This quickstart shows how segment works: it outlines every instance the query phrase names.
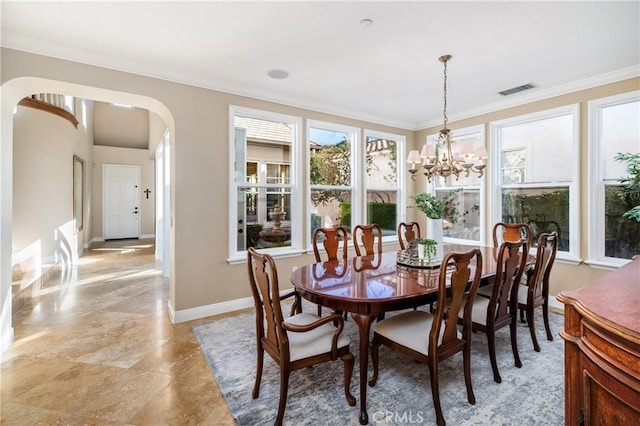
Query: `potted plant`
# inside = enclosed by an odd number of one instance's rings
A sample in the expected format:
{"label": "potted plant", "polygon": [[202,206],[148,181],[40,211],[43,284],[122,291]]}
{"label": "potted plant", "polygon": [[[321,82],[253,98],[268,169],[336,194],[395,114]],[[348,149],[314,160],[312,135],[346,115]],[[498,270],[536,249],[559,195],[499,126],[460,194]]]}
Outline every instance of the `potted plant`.
{"label": "potted plant", "polygon": [[442,259],[443,255],[443,220],[447,205],[454,198],[456,194],[463,189],[460,188],[449,192],[446,198],[441,199],[427,192],[417,194],[409,197],[415,202],[415,207],[424,213],[427,217],[427,236],[432,240],[437,242],[434,260]]}
{"label": "potted plant", "polygon": [[624,218],[640,222],[640,153],[633,154],[629,153],[617,153],[614,159],[620,162],[626,162],[627,166],[626,171],[628,176],[618,179],[618,182],[624,186],[615,192],[616,194],[629,209],[623,215]]}
{"label": "potted plant", "polygon": [[426,264],[430,264],[433,259],[435,259],[437,251],[438,242],[432,239],[424,238],[417,239],[418,259],[422,261],[422,260],[426,260]]}
{"label": "potted plant", "polygon": [[409,197],[414,200],[416,208],[423,212],[427,217],[427,218],[436,220],[439,219],[443,219],[444,214],[445,210],[446,202],[429,193],[420,193]]}

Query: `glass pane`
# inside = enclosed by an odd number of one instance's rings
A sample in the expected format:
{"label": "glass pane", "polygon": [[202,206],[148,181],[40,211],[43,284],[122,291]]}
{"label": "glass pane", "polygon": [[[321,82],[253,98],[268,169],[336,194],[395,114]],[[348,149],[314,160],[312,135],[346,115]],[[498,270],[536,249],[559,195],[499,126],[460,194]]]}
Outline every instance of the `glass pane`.
{"label": "glass pane", "polygon": [[523,183],[525,179],[526,150],[522,149],[503,151],[501,154],[502,176],[502,184],[508,184]]}
{"label": "glass pane", "polygon": [[546,187],[544,188],[508,189],[502,189],[502,221],[506,223],[526,223],[531,227],[533,235],[533,246],[536,247],[540,233],[556,231],[559,236],[558,251],[569,251],[569,189],[565,187]]}
{"label": "glass pane", "polygon": [[569,114],[508,126],[502,127],[500,131],[501,151],[507,151],[518,149],[526,150],[526,165],[527,171],[525,183],[548,182],[568,182],[572,180],[573,168],[567,165],[573,165],[573,115]]}
{"label": "glass pane", "polygon": [[267,222],[273,222],[274,218],[272,217],[272,213],[274,208],[279,207],[285,214],[284,216],[280,216],[281,221],[290,221],[291,201],[291,194],[283,190],[268,190],[266,195],[267,213]]}
{"label": "glass pane", "polygon": [[395,235],[397,231],[397,195],[396,191],[367,191],[367,224],[376,223],[381,226],[383,235]]}
{"label": "glass pane", "polygon": [[249,183],[258,183],[258,163],[256,162],[247,162],[246,165],[246,182]]}
{"label": "glass pane", "polygon": [[447,203],[443,220],[443,237],[473,240],[480,241],[480,193],[479,189],[463,189],[453,195],[449,195],[453,192],[449,190],[436,190],[436,196],[441,199],[453,198]]}
{"label": "glass pane", "polygon": [[604,157],[607,161],[603,161],[604,169],[604,179],[617,179],[625,175],[626,164],[614,161],[613,159],[618,152],[627,153],[625,152],[634,153],[640,152],[640,101],[636,101],[623,104],[606,107],[602,109],[602,123],[600,139],[600,145],[603,150]]}
{"label": "glass pane", "polygon": [[286,164],[267,164],[267,170],[266,183],[273,184],[290,184],[290,166]]}
{"label": "glass pane", "polygon": [[350,135],[346,133],[321,129],[311,128],[310,131],[311,138],[310,145],[310,177],[312,185],[343,186],[347,186],[351,185],[351,144]]}
{"label": "glass pane", "polygon": [[326,190],[312,189],[311,194],[312,207],[311,214],[311,236],[316,227],[331,227],[341,225],[350,231],[351,227],[351,191]]}
{"label": "glass pane", "polygon": [[366,142],[366,187],[380,189],[382,188],[397,189],[397,167],[396,142],[388,139],[378,138],[368,136]]}
{"label": "glass pane", "polygon": [[631,257],[640,253],[640,223],[633,220],[627,219],[622,217],[623,213],[633,207],[626,203],[614,194],[616,190],[620,186],[605,186],[605,256],[626,259],[631,259]]}
{"label": "glass pane", "polygon": [[[282,171],[278,170],[279,165],[291,165],[291,149],[293,137],[292,126],[285,123],[246,117],[234,116],[234,124],[236,128],[236,179],[238,183],[266,183],[268,173],[274,173],[274,177],[282,178]],[[269,165],[275,166],[275,171],[270,170]],[[289,172],[285,172],[287,178]]]}
{"label": "glass pane", "polygon": [[238,210],[246,212],[244,223],[238,223],[237,251],[243,251],[250,247],[265,248],[290,246],[291,233],[290,218],[291,213],[290,200],[290,194],[283,192],[272,192],[266,193],[263,189],[249,188],[239,188],[238,193]]}

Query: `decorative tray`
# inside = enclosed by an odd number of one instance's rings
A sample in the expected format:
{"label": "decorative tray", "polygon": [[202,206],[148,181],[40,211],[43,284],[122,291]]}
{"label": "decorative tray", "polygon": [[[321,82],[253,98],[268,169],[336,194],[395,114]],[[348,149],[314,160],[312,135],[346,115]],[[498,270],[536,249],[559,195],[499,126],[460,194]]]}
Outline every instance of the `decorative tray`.
{"label": "decorative tray", "polygon": [[405,250],[399,250],[397,253],[397,264],[409,267],[416,268],[427,268],[431,269],[440,267],[442,259],[433,259],[427,263],[425,259],[419,259],[417,254],[417,250],[410,246]]}

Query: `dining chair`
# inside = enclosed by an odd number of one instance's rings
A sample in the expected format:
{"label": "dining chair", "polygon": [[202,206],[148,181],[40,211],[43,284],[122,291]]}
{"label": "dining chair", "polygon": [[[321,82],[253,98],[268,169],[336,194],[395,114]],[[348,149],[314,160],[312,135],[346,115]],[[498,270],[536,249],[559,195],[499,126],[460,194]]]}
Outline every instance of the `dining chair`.
{"label": "dining chair", "polygon": [[[250,285],[254,301],[256,316],[257,360],[256,379],[252,394],[253,399],[258,399],[263,367],[264,351],[280,366],[280,388],[278,408],[275,424],[282,425],[287,398],[289,376],[292,371],[329,361],[333,361],[340,357],[344,364],[344,390],[348,404],[353,407],[356,402],[349,389],[354,365],[354,357],[349,348],[350,338],[342,333],[344,325],[342,317],[336,314],[320,317],[307,313],[302,313],[299,306],[294,315],[284,319],[281,308],[281,300],[294,296],[298,299],[300,294],[293,292],[280,297],[277,272],[275,262],[271,256],[257,252],[254,248],[249,248],[247,261]],[[333,322],[338,326],[334,327]]]}
{"label": "dining chair", "polygon": [[494,247],[498,248],[505,241],[515,242],[521,239],[525,239],[529,248],[531,248],[533,235],[531,228],[526,223],[510,223],[498,222],[493,226],[492,233]]}
{"label": "dining chair", "polygon": [[378,253],[382,253],[382,232],[381,227],[377,224],[372,224],[368,225],[356,225],[353,229],[352,236],[357,257],[363,255],[361,245],[364,250],[364,254],[369,255]]}
{"label": "dining chair", "polygon": [[[521,239],[516,242],[505,241],[500,247],[496,263],[496,274],[490,298],[476,295],[472,303],[471,326],[473,332],[479,331],[486,334],[487,338],[489,354],[495,382],[501,383],[501,377],[497,368],[495,337],[496,330],[509,326],[511,343],[515,366],[519,368],[522,366],[517,347],[517,309],[513,302],[515,298],[511,293],[518,290],[519,283],[526,266],[528,248],[526,240]],[[462,308],[467,303],[463,303],[458,314],[458,321],[462,324],[464,312]],[[470,296],[464,295],[463,302]],[[512,301],[510,306],[508,301]]]}
{"label": "dining chair", "polygon": [[[320,239],[322,239],[322,243],[327,257],[325,260],[337,260],[339,255],[345,260],[348,256],[348,233],[345,227],[339,226],[334,227],[320,227],[315,229],[312,236],[312,244],[316,262],[322,262],[323,260],[318,245]],[[321,316],[322,306],[318,304],[317,311],[318,316]]]}
{"label": "dining chair", "polygon": [[[379,368],[379,346],[383,344],[428,366],[430,374],[433,399],[438,426],[445,424],[440,402],[438,367],[439,362],[459,352],[463,352],[463,366],[469,404],[475,404],[475,398],[472,387],[470,367],[471,317],[473,301],[480,281],[482,269],[482,256],[478,247],[465,252],[450,252],[444,258],[440,267],[438,285],[438,301],[433,314],[422,310],[407,311],[376,323],[373,328],[374,332],[370,346],[373,368],[373,374],[368,384],[373,387],[377,383]],[[457,330],[458,311],[463,310],[462,333]],[[468,297],[464,298],[466,289],[470,290]]]}
{"label": "dining chair", "polygon": [[417,222],[400,222],[397,229],[398,241],[401,249],[404,250],[408,247],[408,243],[413,240],[421,237],[420,227]]}
{"label": "dining chair", "polygon": [[[494,225],[492,230],[493,246],[497,249],[504,241],[515,242],[521,239],[525,239],[527,243],[527,247],[531,249],[533,234],[531,229],[526,223],[509,223],[499,222]],[[478,289],[478,295],[487,298],[491,298],[493,286],[484,286]],[[525,270],[521,277],[522,284],[525,284],[529,274],[529,270]]]}
{"label": "dining chair", "polygon": [[517,307],[520,312],[521,321],[524,322],[524,316],[526,313],[526,322],[529,328],[535,352],[539,352],[540,348],[536,336],[534,322],[534,310],[541,306],[546,333],[549,341],[553,341],[553,336],[550,330],[548,315],[549,278],[556,255],[558,246],[558,235],[555,231],[551,233],[542,233],[539,238],[537,247],[535,263],[532,270],[528,272],[528,278],[525,285],[521,282],[513,296],[517,295]]}

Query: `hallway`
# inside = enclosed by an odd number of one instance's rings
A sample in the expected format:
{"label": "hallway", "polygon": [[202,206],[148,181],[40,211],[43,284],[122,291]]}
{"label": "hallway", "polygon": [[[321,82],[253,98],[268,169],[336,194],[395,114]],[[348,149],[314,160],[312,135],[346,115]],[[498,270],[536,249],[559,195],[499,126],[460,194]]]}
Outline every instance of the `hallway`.
{"label": "hallway", "polygon": [[207,363],[190,328],[195,324],[208,321],[212,317],[175,325],[171,323],[167,311],[169,288],[168,282],[155,267],[153,240],[108,241],[86,250],[78,266],[63,274],[57,273],[32,294],[13,316],[14,342],[2,356],[0,384],[0,425],[63,424],[67,425],[94,424],[182,425],[191,424],[217,425],[234,423]]}

